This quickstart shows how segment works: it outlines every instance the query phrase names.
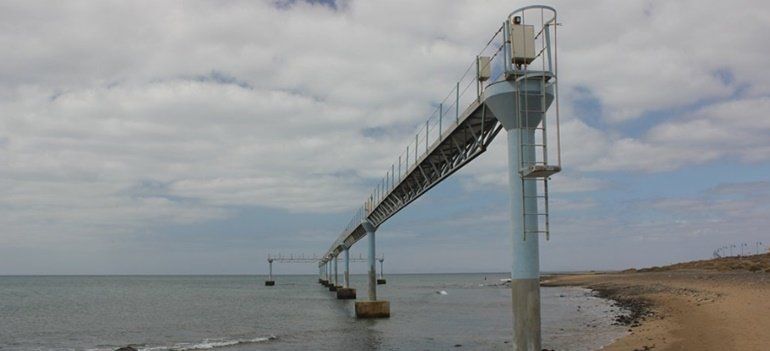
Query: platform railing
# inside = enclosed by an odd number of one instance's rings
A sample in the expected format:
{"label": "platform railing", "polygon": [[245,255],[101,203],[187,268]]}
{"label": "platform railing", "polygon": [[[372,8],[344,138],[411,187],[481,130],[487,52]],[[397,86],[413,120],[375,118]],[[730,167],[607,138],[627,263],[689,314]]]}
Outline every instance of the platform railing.
{"label": "platform railing", "polygon": [[[466,109],[480,100],[486,87],[502,80],[510,79],[510,75],[536,71],[556,73],[558,63],[555,48],[550,41],[556,39],[556,22],[555,11],[546,7],[534,6],[520,9],[514,13],[501,25],[478,53],[442,100],[432,103],[435,107],[424,122],[419,124],[416,131],[383,176],[379,179],[362,205],[358,207],[341,234],[349,233],[355,229],[387,198],[389,193],[429,154],[434,144],[441,142],[447,131],[457,126],[461,116]],[[509,24],[513,15],[524,16],[529,24],[536,22],[536,57],[531,64],[519,68],[511,62],[510,52]],[[561,165],[558,114],[558,98],[556,98],[556,158]],[[490,57],[488,67],[478,67],[479,57]],[[490,72],[490,78],[480,81],[478,73],[487,68]],[[341,245],[341,242],[336,242],[332,246]]]}

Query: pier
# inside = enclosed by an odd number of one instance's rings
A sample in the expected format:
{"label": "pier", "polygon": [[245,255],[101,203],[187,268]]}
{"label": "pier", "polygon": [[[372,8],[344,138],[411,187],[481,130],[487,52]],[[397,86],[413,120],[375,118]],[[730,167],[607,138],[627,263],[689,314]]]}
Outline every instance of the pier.
{"label": "pier", "polygon": [[[337,264],[340,259],[335,260],[331,265],[319,265],[319,276],[318,283],[329,289],[329,291],[336,292],[337,299],[356,299],[356,289],[351,288],[349,280],[350,276],[350,262],[368,262],[368,258],[361,255],[351,258],[348,251],[345,251],[344,264],[344,274],[343,279],[344,285],[340,285],[338,281],[338,273]],[[273,262],[284,263],[317,263],[321,261],[320,257],[313,256],[309,257],[292,255],[286,256],[280,255],[268,255],[267,259],[269,268],[269,273],[268,278],[265,282],[265,286],[275,286],[275,282],[273,276]],[[380,262],[381,270],[384,260],[384,254],[376,259]],[[378,280],[382,280],[384,285],[384,279],[382,274]]]}
{"label": "pier", "polygon": [[[318,260],[319,282],[338,292],[349,293],[349,249],[363,238],[367,238],[368,289],[366,299],[355,302],[355,313],[358,318],[390,318],[390,302],[377,294],[377,285],[386,283],[381,267],[377,277],[376,238],[378,229],[401,210],[482,154],[501,131],[506,131],[511,228],[509,234],[513,241],[511,277],[514,350],[541,350],[539,266],[539,239],[549,237],[548,179],[562,170],[559,129],[557,30],[557,13],[552,7],[535,5],[521,8],[510,13],[467,68],[446,97],[438,103],[433,113],[387,169],[383,178],[378,182],[328,249]],[[338,283],[338,264],[341,254],[344,261],[344,285]],[[508,241],[501,236],[500,243]]]}

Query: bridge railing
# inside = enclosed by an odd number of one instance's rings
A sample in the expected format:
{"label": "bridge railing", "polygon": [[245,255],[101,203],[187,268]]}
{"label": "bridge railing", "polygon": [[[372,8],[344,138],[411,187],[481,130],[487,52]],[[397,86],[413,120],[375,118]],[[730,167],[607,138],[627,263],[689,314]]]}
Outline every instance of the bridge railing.
{"label": "bridge railing", "polygon": [[456,125],[464,109],[480,98],[484,86],[500,80],[506,71],[505,63],[502,52],[504,45],[503,27],[501,25],[476,57],[490,57],[488,65],[492,77],[482,84],[478,79],[478,70],[484,70],[488,67],[479,67],[477,59],[472,60],[463,73],[446,96],[440,101],[433,104],[435,107],[425,122],[420,124],[412,139],[401,152],[382,178],[378,181],[363,205],[358,208],[346,227],[344,231],[349,232],[358,226],[367,216],[410,171],[420,159],[428,153],[432,145],[440,140],[446,131]]}
{"label": "bridge railing", "polygon": [[[480,99],[486,86],[508,78],[507,73],[517,70],[555,71],[555,60],[550,56],[556,52],[551,52],[549,27],[554,27],[554,39],[556,26],[555,11],[551,15],[548,7],[531,6],[523,8],[508,17],[515,15],[525,17],[527,23],[533,23],[536,29],[536,59],[528,65],[516,68],[511,62],[510,43],[508,36],[508,25],[512,17],[500,26],[468,66],[449,92],[440,102],[432,103],[435,107],[425,122],[420,124],[417,130],[383,176],[377,183],[366,200],[356,211],[343,231],[341,237],[357,228],[403,179],[430,150],[433,144],[440,141],[447,131],[456,127],[465,109]],[[489,76],[485,79],[479,79],[479,72],[488,69]],[[483,66],[479,67],[479,57],[489,58],[488,64],[484,59]],[[335,242],[332,247],[343,243]]]}

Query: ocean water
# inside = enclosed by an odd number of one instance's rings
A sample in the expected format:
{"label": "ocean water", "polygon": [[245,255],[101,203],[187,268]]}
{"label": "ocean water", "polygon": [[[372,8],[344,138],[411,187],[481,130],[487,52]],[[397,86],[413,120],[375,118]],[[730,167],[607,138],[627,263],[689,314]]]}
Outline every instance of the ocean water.
{"label": "ocean water", "polygon": [[[264,276],[66,276],[0,277],[0,350],[111,350],[128,344],[144,350],[194,350],[198,349],[251,350],[509,350],[512,330],[510,288],[499,283],[505,274],[436,274],[432,275],[390,275],[386,285],[378,285],[378,296],[391,302],[391,319],[357,320],[354,316],[353,301],[336,300],[331,292],[317,283],[317,276],[275,276],[276,287],[264,287]],[[560,350],[595,350],[624,334],[626,328],[612,325],[614,316],[624,311],[580,288],[542,288],[542,302],[544,347]],[[354,275],[351,279],[360,299],[366,298],[366,276]]]}

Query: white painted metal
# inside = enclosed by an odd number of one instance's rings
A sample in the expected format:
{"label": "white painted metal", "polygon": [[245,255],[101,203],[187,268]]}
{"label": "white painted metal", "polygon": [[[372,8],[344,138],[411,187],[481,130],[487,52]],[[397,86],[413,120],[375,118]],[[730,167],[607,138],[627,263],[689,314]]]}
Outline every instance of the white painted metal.
{"label": "white painted metal", "polygon": [[[556,19],[554,9],[544,6],[529,6],[513,12],[497,31],[444,100],[437,104],[437,109],[420,131],[415,134],[414,140],[398,158],[398,166],[392,165],[386,175],[359,209],[319,263],[329,260],[345,247],[349,247],[366,235],[360,223],[367,220],[376,228],[403,208],[482,153],[502,128],[498,120],[486,114],[484,90],[497,82],[521,79],[528,74],[540,72],[539,77],[556,91],[557,52],[554,47],[556,35]],[[540,18],[540,22],[534,25],[535,59],[527,65],[516,65],[511,55],[511,25],[514,15],[521,17],[521,25],[530,25],[534,19]],[[542,179],[560,170],[560,140],[558,132],[558,100],[556,108],[556,165],[547,164],[546,157],[541,157],[525,171],[531,177]],[[490,78],[481,84],[479,74],[479,57],[489,57]],[[445,118],[444,111],[454,110],[456,115],[454,123]],[[543,146],[539,154],[547,155],[548,151]],[[525,16],[525,11],[535,12]],[[477,89],[468,89],[475,84]],[[541,134],[545,137],[544,126]]]}
{"label": "white painted metal", "polygon": [[476,65],[477,69],[477,78],[481,83],[491,78],[491,58],[487,56],[478,56]]}
{"label": "white painted metal", "polygon": [[530,25],[512,24],[510,25],[511,35],[510,33],[511,42],[511,53],[514,63],[519,64],[529,64],[535,59],[534,32],[534,26]]}
{"label": "white painted metal", "polygon": [[[398,158],[398,175],[394,164],[319,262],[324,264],[365,236],[369,236],[369,298],[376,301],[375,230],[383,223],[413,201],[482,153],[501,129],[507,129],[513,267],[511,275],[514,334],[513,349],[519,351],[540,351],[539,233],[549,235],[547,178],[561,170],[559,123],[556,35],[556,10],[546,6],[534,5],[519,9],[511,13],[444,100],[437,103],[438,109],[415,135],[414,140]],[[547,119],[549,106],[556,101],[555,114],[556,164],[549,164]],[[455,110],[455,122],[444,123],[444,108],[448,111]],[[476,85],[476,94],[465,94],[472,85]]]}

